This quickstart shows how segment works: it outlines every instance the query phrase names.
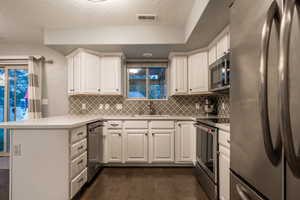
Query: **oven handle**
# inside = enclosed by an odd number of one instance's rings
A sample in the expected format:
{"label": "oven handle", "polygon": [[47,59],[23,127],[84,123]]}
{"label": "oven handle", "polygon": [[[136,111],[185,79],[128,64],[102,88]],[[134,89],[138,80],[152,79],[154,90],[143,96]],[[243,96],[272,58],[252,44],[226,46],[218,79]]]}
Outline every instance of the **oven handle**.
{"label": "oven handle", "polygon": [[195,127],[200,129],[208,133],[213,134],[215,131],[212,129],[201,126],[199,124],[195,123],[194,125]]}

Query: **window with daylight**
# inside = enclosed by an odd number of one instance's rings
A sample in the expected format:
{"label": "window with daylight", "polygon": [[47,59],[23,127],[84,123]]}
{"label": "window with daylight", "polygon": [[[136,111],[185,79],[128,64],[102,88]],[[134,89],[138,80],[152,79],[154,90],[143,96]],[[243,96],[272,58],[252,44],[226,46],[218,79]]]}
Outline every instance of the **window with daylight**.
{"label": "window with daylight", "polygon": [[167,63],[160,64],[127,64],[127,97],[130,99],[167,99]]}

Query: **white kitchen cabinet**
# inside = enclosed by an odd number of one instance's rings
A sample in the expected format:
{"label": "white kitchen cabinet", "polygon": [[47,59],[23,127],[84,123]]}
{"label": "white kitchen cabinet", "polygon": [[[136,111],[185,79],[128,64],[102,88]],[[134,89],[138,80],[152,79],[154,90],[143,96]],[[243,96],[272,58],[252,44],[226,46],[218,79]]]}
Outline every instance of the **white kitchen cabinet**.
{"label": "white kitchen cabinet", "polygon": [[219,184],[220,190],[219,188],[220,194],[220,200],[230,200],[230,154],[229,152],[230,150],[224,147],[220,146],[219,149],[220,154],[219,155]]}
{"label": "white kitchen cabinet", "polygon": [[189,85],[189,93],[192,94],[197,94],[201,93],[208,92],[208,59],[207,52],[203,52],[192,55],[190,55],[188,59],[188,69],[189,77],[188,75]]}
{"label": "white kitchen cabinet", "polygon": [[100,67],[101,65],[100,72],[100,86],[101,94],[106,95],[120,95],[122,94],[121,83],[122,82],[121,77],[121,69],[122,61],[121,57],[117,56],[104,56],[106,57],[101,57],[100,62]]}
{"label": "white kitchen cabinet", "polygon": [[229,46],[229,33],[226,33],[217,43],[216,47],[217,49],[217,59],[222,58],[220,57],[224,56],[225,53],[227,53],[230,47]]}
{"label": "white kitchen cabinet", "polygon": [[222,130],[219,130],[219,137],[218,141],[219,145],[219,190],[220,200],[230,200],[230,133],[226,132]]}
{"label": "white kitchen cabinet", "polygon": [[151,144],[152,162],[157,162],[161,163],[168,162],[174,162],[174,130],[151,130],[152,140]]}
{"label": "white kitchen cabinet", "polygon": [[99,53],[90,51],[90,50],[79,49],[67,56],[68,64],[68,94],[72,95],[85,94],[110,95],[122,95],[122,54],[112,55],[102,55]]}
{"label": "white kitchen cabinet", "polygon": [[210,65],[214,63],[217,59],[217,51],[216,46],[212,46],[209,50],[208,55],[208,64]]}
{"label": "white kitchen cabinet", "polygon": [[82,52],[79,52],[70,57],[68,57],[68,93],[71,94],[77,94],[81,92],[82,90],[82,81],[81,77],[82,67],[81,69]]}
{"label": "white kitchen cabinet", "polygon": [[171,85],[170,90],[171,95],[179,95],[188,94],[188,61],[187,56],[173,56],[171,60],[171,70],[170,68],[171,74]]}
{"label": "white kitchen cabinet", "polygon": [[125,133],[125,162],[145,163],[148,162],[148,130],[126,130]]}
{"label": "white kitchen cabinet", "polygon": [[195,142],[195,128],[193,124],[193,122],[185,121],[181,121],[183,122],[177,122],[176,126],[175,139],[175,155],[176,162],[193,162],[195,159],[195,147],[196,149]]}
{"label": "white kitchen cabinet", "polygon": [[122,163],[123,161],[123,153],[122,148],[123,150],[123,144],[122,129],[118,130],[108,130],[107,133],[107,162],[112,163]]}
{"label": "white kitchen cabinet", "polygon": [[82,68],[82,75],[81,73],[82,79],[82,93],[93,94],[99,94],[100,90],[99,80],[100,74],[100,61],[99,56],[83,52],[82,61],[82,65],[81,70]]}

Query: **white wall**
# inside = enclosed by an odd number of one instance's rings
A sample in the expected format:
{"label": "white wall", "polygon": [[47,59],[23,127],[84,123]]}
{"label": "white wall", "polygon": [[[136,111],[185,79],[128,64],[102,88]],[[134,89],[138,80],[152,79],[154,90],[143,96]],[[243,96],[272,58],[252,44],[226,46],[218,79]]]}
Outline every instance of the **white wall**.
{"label": "white wall", "polygon": [[63,115],[68,113],[68,106],[67,83],[67,61],[63,55],[45,46],[38,44],[0,44],[0,56],[38,55],[44,56],[47,60],[53,60],[55,64],[46,64],[44,70],[43,83],[43,98],[48,100],[48,105],[42,107],[46,112],[46,116],[50,116]]}

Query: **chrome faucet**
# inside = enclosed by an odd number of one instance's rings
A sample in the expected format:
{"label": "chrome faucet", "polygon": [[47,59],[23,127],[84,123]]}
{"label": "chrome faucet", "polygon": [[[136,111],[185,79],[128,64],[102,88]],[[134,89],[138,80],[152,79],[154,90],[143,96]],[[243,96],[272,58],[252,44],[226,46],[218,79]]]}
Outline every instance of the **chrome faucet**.
{"label": "chrome faucet", "polygon": [[153,102],[151,101],[149,101],[148,105],[149,111],[150,116],[151,115],[155,115],[156,113],[156,111],[154,107],[153,106]]}

